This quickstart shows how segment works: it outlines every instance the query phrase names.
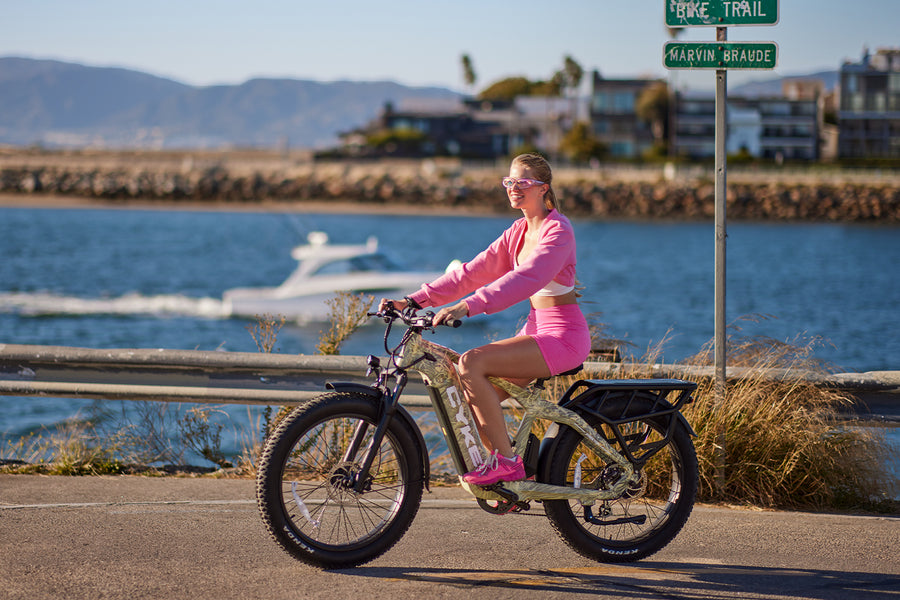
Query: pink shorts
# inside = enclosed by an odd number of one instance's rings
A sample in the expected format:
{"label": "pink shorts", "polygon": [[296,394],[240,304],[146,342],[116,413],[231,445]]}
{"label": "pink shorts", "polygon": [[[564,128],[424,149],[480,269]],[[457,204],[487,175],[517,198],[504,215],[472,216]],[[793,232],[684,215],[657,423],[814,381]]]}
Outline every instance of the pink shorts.
{"label": "pink shorts", "polygon": [[531,336],[537,343],[541,353],[551,373],[555,375],[572,369],[582,364],[589,355],[591,347],[591,336],[586,320],[578,304],[568,304],[540,309],[532,308],[526,324],[518,334]]}

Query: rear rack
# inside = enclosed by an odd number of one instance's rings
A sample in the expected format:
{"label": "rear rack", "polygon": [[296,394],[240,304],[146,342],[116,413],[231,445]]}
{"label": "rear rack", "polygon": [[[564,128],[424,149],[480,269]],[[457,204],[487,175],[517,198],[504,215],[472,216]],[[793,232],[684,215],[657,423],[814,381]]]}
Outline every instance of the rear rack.
{"label": "rear rack", "polygon": [[[626,458],[640,466],[665,446],[677,424],[681,421],[692,435],[696,435],[679,410],[682,406],[692,401],[692,393],[697,387],[696,383],[675,379],[637,379],[633,380],[581,380],[573,383],[558,403],[566,409],[574,409],[592,416],[610,427],[613,437],[609,442],[618,441]],[[645,427],[635,432],[629,424],[646,419],[654,419],[663,427],[661,441],[646,443],[646,436],[650,431]],[[642,401],[649,399],[652,403],[648,411],[645,404],[636,409],[635,401],[639,396]],[[673,392],[676,396],[673,403],[668,398]]]}
{"label": "rear rack", "polygon": [[[557,403],[567,409],[585,402],[588,396],[595,399],[599,394],[599,401],[601,405],[611,394],[615,393],[616,397],[622,397],[623,392],[632,392],[631,399],[635,396],[636,392],[655,392],[657,402],[662,401],[670,405],[659,413],[666,413],[676,410],[692,400],[691,394],[697,387],[697,383],[676,379],[625,379],[621,380],[579,380],[572,384]],[[674,402],[669,402],[667,398],[671,392],[681,392]]]}

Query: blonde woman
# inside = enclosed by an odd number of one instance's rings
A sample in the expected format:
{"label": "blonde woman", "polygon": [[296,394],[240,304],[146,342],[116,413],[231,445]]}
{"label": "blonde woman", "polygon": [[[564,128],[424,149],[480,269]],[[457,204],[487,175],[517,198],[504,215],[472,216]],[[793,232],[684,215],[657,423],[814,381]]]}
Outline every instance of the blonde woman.
{"label": "blonde woman", "polygon": [[421,307],[445,306],[436,313],[434,323],[439,324],[484,313],[496,313],[526,299],[530,300],[531,308],[527,323],[516,336],[472,349],[461,355],[458,368],[466,400],[471,408],[483,442],[491,452],[487,460],[475,470],[464,475],[463,479],[470,484],[483,485],[522,479],[526,477],[522,459],[513,452],[500,404],[507,395],[490,384],[488,377],[504,378],[518,385],[567,371],[581,365],[588,355],[591,343],[589,329],[578,304],[576,290],[576,246],[572,224],[558,210],[550,165],[538,154],[522,154],[512,161],[508,176],[502,179],[511,207],[522,211],[522,216],[486,249],[461,267],[422,287],[405,299],[392,301],[400,310],[412,302]]}

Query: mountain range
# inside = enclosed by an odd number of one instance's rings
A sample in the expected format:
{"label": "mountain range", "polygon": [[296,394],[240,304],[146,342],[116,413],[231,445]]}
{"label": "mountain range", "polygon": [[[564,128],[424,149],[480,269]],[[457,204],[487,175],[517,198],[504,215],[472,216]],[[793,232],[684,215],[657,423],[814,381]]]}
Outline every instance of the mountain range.
{"label": "mountain range", "polygon": [[817,79],[821,81],[826,92],[830,92],[834,90],[838,83],[840,74],[839,71],[823,71],[802,75],[772,78],[752,79],[742,84],[728,87],[728,94],[732,94],[747,97],[776,96],[782,94],[782,82],[786,79],[794,79],[798,78],[809,79]]}
{"label": "mountain range", "polygon": [[[460,98],[458,92],[438,87],[411,87],[388,81],[359,82],[349,81],[323,82],[293,79],[252,79],[237,85],[195,86],[125,68],[87,66],[66,62],[15,57],[0,57],[0,144],[16,146],[35,145],[50,148],[79,147],[130,148],[203,148],[248,147],[319,149],[336,145],[339,133],[359,127],[376,117],[388,101],[399,107]],[[729,89],[729,95],[761,95],[781,93],[781,79],[773,78]],[[827,88],[833,87],[835,72],[811,75],[824,79]]]}
{"label": "mountain range", "polygon": [[401,103],[456,98],[460,95],[448,89],[433,87],[407,87],[391,81],[359,82],[345,81],[329,82],[289,79],[252,79],[238,85],[194,86],[132,70],[120,68],[95,67],[56,61],[3,56],[0,60],[0,145],[39,145],[47,147],[182,148],[261,147],[321,148],[336,144],[339,133],[362,125],[376,117],[386,102]]}

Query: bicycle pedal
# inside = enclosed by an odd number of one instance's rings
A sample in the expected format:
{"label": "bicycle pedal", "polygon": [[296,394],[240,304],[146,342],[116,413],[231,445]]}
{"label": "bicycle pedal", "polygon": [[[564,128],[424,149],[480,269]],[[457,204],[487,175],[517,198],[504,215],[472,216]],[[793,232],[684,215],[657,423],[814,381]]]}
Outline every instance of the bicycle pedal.
{"label": "bicycle pedal", "polygon": [[504,487],[499,483],[495,483],[488,486],[483,486],[483,488],[495,493],[500,496],[506,501],[510,503],[515,504],[519,502],[519,496],[514,492]]}
{"label": "bicycle pedal", "polygon": [[513,503],[506,501],[490,501],[480,498],[477,501],[480,507],[488,513],[499,516],[511,513],[518,513],[530,510],[530,503],[521,501]]}

